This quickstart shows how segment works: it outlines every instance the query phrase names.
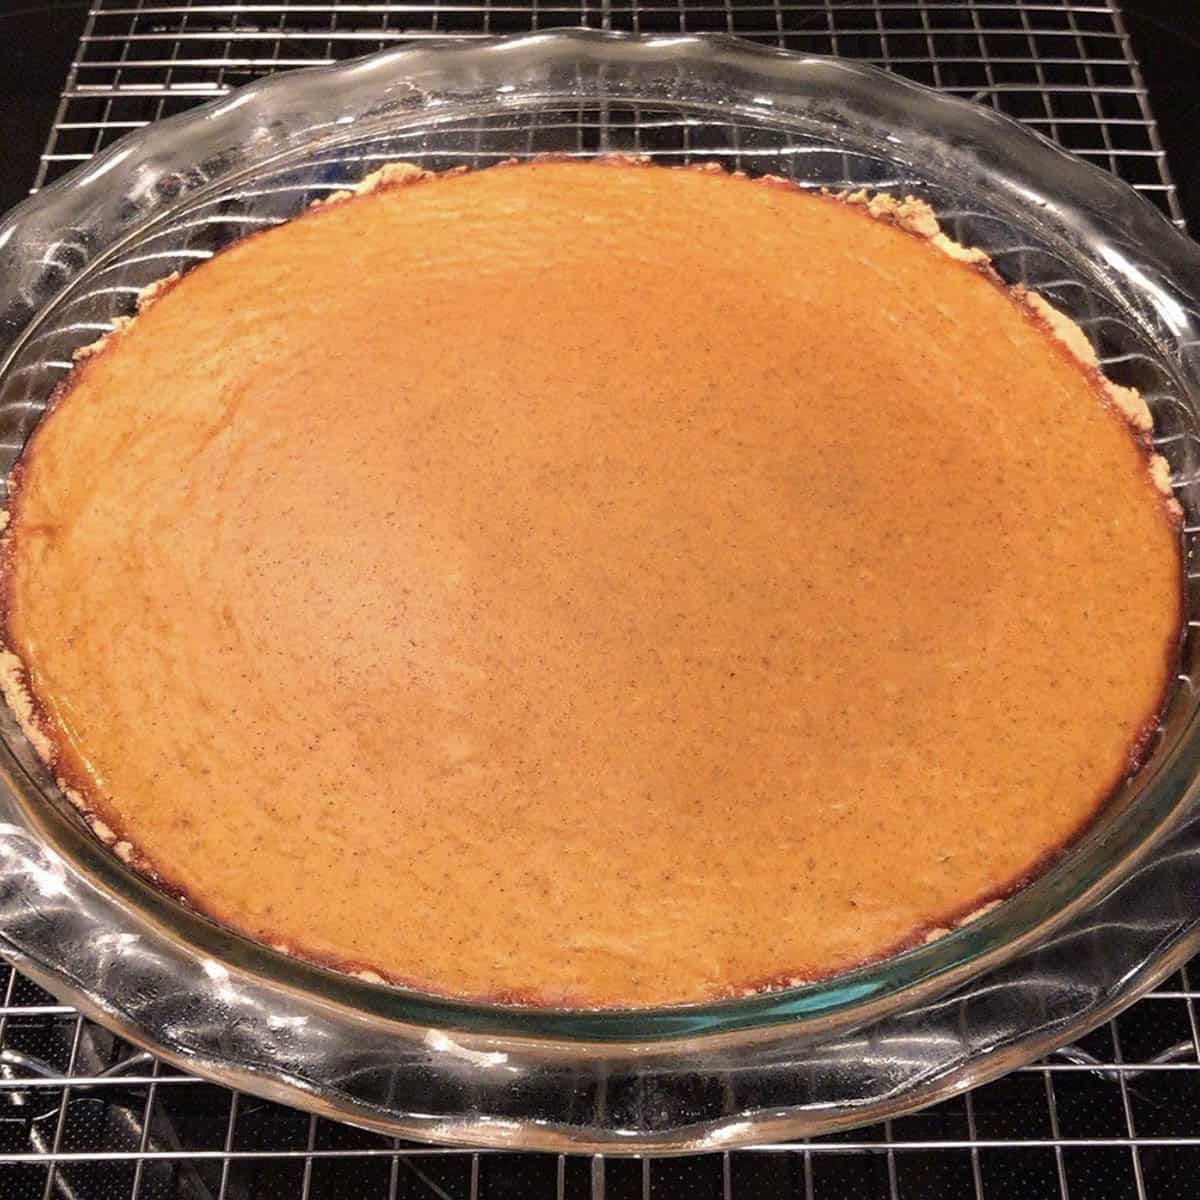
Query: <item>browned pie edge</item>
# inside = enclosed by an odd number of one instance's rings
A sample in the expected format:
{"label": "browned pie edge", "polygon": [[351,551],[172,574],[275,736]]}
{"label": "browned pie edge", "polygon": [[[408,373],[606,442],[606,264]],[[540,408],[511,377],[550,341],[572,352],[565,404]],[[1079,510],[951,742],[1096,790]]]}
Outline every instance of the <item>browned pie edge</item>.
{"label": "browned pie edge", "polygon": [[[282,953],[372,982],[477,1002],[542,1007],[600,1008],[572,996],[555,996],[534,987],[467,996],[440,991],[427,980],[399,975],[370,963],[307,949],[282,936],[256,938],[207,910],[205,902],[159,871],[125,834],[121,821],[99,796],[89,795],[89,781],[72,765],[69,745],[33,688],[24,662],[11,646],[8,630],[15,534],[10,517],[19,503],[24,466],[36,449],[44,418],[30,437],[9,477],[7,507],[0,508],[0,691],[39,758],[54,772],[57,785],[96,837],[124,863],[171,897],[220,925]],[[921,199],[866,192],[814,193],[783,177],[730,172],[715,162],[667,168],[729,175],[862,209],[867,217],[891,224],[983,276],[1006,293],[1049,338],[1056,348],[1084,371],[1103,404],[1122,416],[1143,452],[1150,480],[1161,495],[1164,517],[1177,532],[1182,526],[1182,509],[1172,491],[1168,461],[1152,449],[1152,413],[1137,390],[1117,384],[1104,374],[1094,347],[1080,326],[1034,291],[1004,282],[984,250],[959,244],[942,231],[932,207]],[[1167,648],[1162,695],[1131,742],[1126,766],[1102,793],[1093,811],[1060,844],[1049,847],[1022,872],[935,920],[920,924],[907,936],[867,958],[834,965],[824,971],[800,974],[787,970],[682,1003],[696,1003],[764,993],[810,983],[883,960],[920,944],[932,942],[988,911],[1046,871],[1068,851],[1102,814],[1123,784],[1140,769],[1164,709],[1181,652],[1183,629],[1182,551],[1180,547],[1180,585],[1176,618],[1179,634]],[[110,331],[74,353],[75,366],[53,391],[45,413],[60,405],[96,358],[109,352],[140,315],[177,284],[183,275],[177,271],[141,289],[132,315],[115,318]],[[364,196],[424,183],[434,183],[468,171],[466,166],[435,173],[407,163],[393,163],[370,174],[355,186],[318,199],[294,219],[320,219],[322,212]],[[617,167],[653,168],[650,158],[610,154],[590,162]],[[270,226],[238,242],[267,235],[278,226]],[[485,169],[499,169],[520,164],[514,158]],[[546,155],[535,161],[555,160],[564,156]]]}

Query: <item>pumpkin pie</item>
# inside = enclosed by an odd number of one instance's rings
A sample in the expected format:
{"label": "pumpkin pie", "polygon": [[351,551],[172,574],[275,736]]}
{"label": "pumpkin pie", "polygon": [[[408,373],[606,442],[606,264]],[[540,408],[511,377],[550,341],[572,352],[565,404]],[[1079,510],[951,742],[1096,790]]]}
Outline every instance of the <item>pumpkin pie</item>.
{"label": "pumpkin pie", "polygon": [[1068,847],[1137,765],[1173,675],[1182,618],[1178,516],[1139,396],[1106,380],[1083,333],[1038,296],[1004,286],[982,253],[951,242],[922,202],[861,194],[835,197],[713,170],[543,160],[438,176],[399,166],[279,227],[250,236],[143,298],[137,315],[79,360],[11,478],[2,621],[5,694],[64,787],[116,854],[219,923],[301,957],[435,994],[538,1005],[645,1006],[709,999],[826,977],[917,943],[1020,887]]}

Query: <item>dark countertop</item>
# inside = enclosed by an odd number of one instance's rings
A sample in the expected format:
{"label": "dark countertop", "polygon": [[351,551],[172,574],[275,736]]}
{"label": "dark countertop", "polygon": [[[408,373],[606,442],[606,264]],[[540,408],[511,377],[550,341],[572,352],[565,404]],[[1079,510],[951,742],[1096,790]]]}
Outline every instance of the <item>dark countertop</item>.
{"label": "dark countertop", "polygon": [[1200,159],[1195,152],[1196,129],[1200,121],[1200,5],[1169,0],[1124,0],[1121,6],[1148,89],[1151,107],[1158,121],[1168,163],[1179,190],[1181,202],[1193,236],[1200,236]]}
{"label": "dark countertop", "polygon": [[[24,198],[31,184],[88,9],[87,0],[0,0],[0,213]],[[1200,5],[1167,0],[1121,0],[1120,6],[1135,47],[1186,214],[1193,231],[1200,231],[1200,157],[1193,153],[1195,131],[1200,122]]]}
{"label": "dark countertop", "polygon": [[0,212],[6,211],[26,195],[37,171],[38,159],[54,119],[61,91],[89,8],[86,0],[0,0]]}

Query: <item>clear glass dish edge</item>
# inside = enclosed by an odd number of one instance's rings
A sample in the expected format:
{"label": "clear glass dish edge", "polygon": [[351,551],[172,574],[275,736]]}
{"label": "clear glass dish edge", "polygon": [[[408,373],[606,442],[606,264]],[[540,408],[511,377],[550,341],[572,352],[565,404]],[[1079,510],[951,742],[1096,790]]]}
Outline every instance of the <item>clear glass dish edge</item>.
{"label": "clear glass dish edge", "polygon": [[[111,203],[105,191],[114,171],[124,168],[136,179],[139,171],[156,187],[169,175],[158,166],[151,172],[156,156],[164,154],[168,136],[174,160],[187,167],[190,148],[178,133],[184,130],[268,103],[276,90],[289,84],[300,91],[320,78],[333,87],[332,77],[394,73],[403,89],[415,88],[423,103],[429,103],[429,90],[413,80],[443,78],[490,55],[560,55],[564,63],[579,55],[607,60],[614,56],[621,65],[671,62],[704,63],[714,71],[741,71],[768,77],[776,90],[770,98],[772,112],[787,118],[784,102],[788,86],[800,86],[795,76],[800,64],[809,71],[862,81],[867,93],[888,90],[904,96],[905,105],[915,110],[928,105],[937,111],[938,146],[946,141],[950,114],[967,126],[990,125],[998,142],[1018,141],[1016,148],[990,144],[974,153],[982,171],[995,176],[1000,162],[1017,175],[1003,180],[1017,205],[1045,214],[1047,222],[1065,222],[1094,249],[1099,245],[1104,267],[1116,273],[1133,273],[1138,279],[1138,295],[1147,301],[1139,315],[1164,345],[1170,343],[1180,372],[1194,380],[1196,344],[1190,297],[1200,294],[1200,253],[1176,234],[1158,214],[1119,183],[1066,156],[1049,144],[997,115],[975,109],[855,65],[816,59],[796,60],[794,56],[738,46],[728,39],[669,38],[638,42],[621,36],[570,34],[533,35],[504,42],[402,49],[340,67],[315,69],[302,81],[295,77],[265,82],[192,114],[141,134],[144,143],[117,146],[76,174],[17,208],[0,226],[0,273],[8,268],[7,256],[16,254],[27,260],[41,238],[43,248],[63,245],[62,232],[84,224],[80,211],[92,202]],[[677,1010],[652,1034],[644,1029],[645,1013],[634,1014],[624,1033],[619,1022],[606,1028],[590,1018],[604,1014],[563,1014],[568,1028],[554,1028],[555,1022],[535,1021],[511,1023],[512,1010],[500,1010],[480,1027],[472,1018],[479,1010],[434,1000],[425,1024],[412,1027],[402,1036],[426,1043],[431,1029],[453,1031],[450,1040],[475,1054],[474,1044],[491,1046],[487,1053],[506,1053],[495,1049],[499,1044],[518,1052],[618,1061],[631,1054],[642,1059],[719,1051],[719,1043],[740,1044],[739,1032],[752,1032],[755,1040],[811,1040],[880,1018],[898,1000],[913,1007],[980,971],[1006,962],[1030,941],[1043,938],[1091,904],[1097,895],[1128,876],[1149,851],[1152,837],[1132,837],[1132,846],[1086,884],[1050,919],[1029,922],[1024,934],[996,947],[960,958],[961,944],[986,934],[986,917],[933,943],[945,956],[941,968],[921,973],[916,983],[889,992],[881,1005],[850,1001],[829,1020],[801,1020],[804,989],[710,1008],[737,1008],[743,1020],[717,1021],[715,1030],[706,1036],[696,1010]],[[97,846],[77,846],[69,861],[52,862],[42,821],[30,818],[31,784],[21,782],[25,766],[5,747],[10,785],[2,798],[4,882],[0,910],[23,899],[13,895],[15,882],[41,873],[41,894],[60,892],[66,878],[113,897],[111,878],[104,881],[108,856]],[[322,1012],[337,1010],[338,1021],[383,1020],[399,1036],[402,1027],[390,999],[378,1000],[382,989],[338,976],[335,982],[322,981],[315,1004]],[[29,936],[23,942],[11,933],[22,928],[20,921],[5,922],[11,952],[58,990],[98,1011],[110,1024],[118,1021],[139,1039],[135,1029],[106,1001],[97,1006],[95,986],[81,986],[64,964],[42,961],[30,950],[46,942]],[[1183,815],[1197,775],[1194,730],[1191,726],[1178,737],[1175,756],[1156,765],[1140,786],[1174,772],[1167,786],[1172,794],[1162,819],[1154,822],[1153,837],[1163,837]],[[209,965],[244,987],[262,987],[264,981],[245,971],[244,948],[234,939],[223,950],[215,944],[205,947]],[[280,996],[307,993],[316,969],[282,960],[273,964],[270,994]],[[140,881],[132,881],[132,890],[116,896],[113,929],[136,912],[152,911],[161,898],[139,896]],[[1017,167],[1035,173],[1030,161],[1040,155],[1055,166],[1057,176],[1053,199],[1021,180]],[[135,220],[153,219],[155,207],[170,212],[206,186],[209,178],[196,178],[165,197],[158,197]],[[3,337],[13,354],[21,339],[22,296],[14,303],[5,295]],[[183,1043],[154,1038],[153,1045],[199,1070],[204,1069],[196,1050],[180,1056]],[[284,120],[276,134],[280,155],[290,154],[293,132]],[[855,987],[855,980],[879,970],[876,966],[839,978],[839,986]],[[159,927],[170,953],[180,950],[167,922]],[[37,327],[37,304],[30,301],[25,329]],[[77,864],[87,860],[94,853],[93,871],[79,875]],[[112,979],[113,963],[107,962],[92,973]],[[1083,194],[1089,199],[1081,215],[1070,208]],[[757,1026],[782,1019],[789,1023],[770,1032]],[[280,957],[251,946],[249,955]],[[234,1069],[227,1063],[212,1070],[227,1075]],[[438,57],[457,56],[456,64],[439,63]],[[683,1030],[671,1027],[673,1017],[682,1018]],[[628,1029],[640,1029],[640,1037],[627,1037]],[[63,283],[69,282],[70,268],[63,271]],[[226,163],[218,169],[233,170],[237,165]],[[24,868],[15,865],[15,858],[23,856]],[[401,995],[400,1007],[414,999]],[[253,1078],[262,1084],[266,1076],[254,1073]],[[920,956],[931,948],[925,947],[911,953]],[[1038,886],[1055,878],[1052,871]],[[583,1018],[578,1031],[569,1026]],[[33,839],[39,842],[37,853],[31,849]],[[470,1140],[484,1136],[477,1128]],[[1113,837],[1107,829],[1100,840]],[[900,955],[888,968],[906,958]],[[978,142],[977,127],[970,134]]]}

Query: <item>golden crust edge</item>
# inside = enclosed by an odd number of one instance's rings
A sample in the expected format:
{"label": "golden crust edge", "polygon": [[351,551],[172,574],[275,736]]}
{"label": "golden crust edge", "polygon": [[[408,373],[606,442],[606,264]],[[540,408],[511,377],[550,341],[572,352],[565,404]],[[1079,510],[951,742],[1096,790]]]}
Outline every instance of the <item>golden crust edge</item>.
{"label": "golden crust edge", "polygon": [[[40,760],[53,771],[57,758],[57,749],[38,712],[28,680],[28,671],[18,655],[0,644],[0,692],[21,729]],[[64,797],[79,813],[94,835],[128,865],[134,865],[138,852],[130,842],[118,838],[115,832],[88,803],[85,797],[62,777],[55,777],[55,784]],[[9,516],[8,509],[0,509],[0,531],[7,527]]]}
{"label": "golden crust edge", "polygon": [[[56,748],[52,739],[43,727],[37,713],[25,665],[18,655],[6,646],[0,646],[0,692],[21,729],[39,757],[48,766],[52,768],[57,757]],[[8,511],[4,509],[7,524]]]}
{"label": "golden crust edge", "polygon": [[177,270],[143,287],[135,296],[135,310],[134,314],[112,318],[111,328],[94,341],[76,349],[73,353],[72,360],[76,364],[99,354],[111,341],[128,330],[145,311],[182,278],[182,273]]}
{"label": "golden crust edge", "polygon": [[[317,209],[340,203],[356,196],[370,193],[385,187],[403,187],[434,177],[438,174],[411,163],[397,162],[387,164],[368,174],[353,187],[334,191],[311,202],[308,209]],[[468,168],[458,166],[441,174],[463,173]]]}
{"label": "golden crust edge", "polygon": [[[1078,323],[1024,285],[1010,285],[1005,288],[1018,304],[1042,323],[1047,330],[1096,381],[1110,403],[1139,437],[1148,438],[1153,428],[1152,414],[1138,390],[1116,384],[1105,375],[1092,343]],[[886,193],[872,194],[864,190],[827,193],[840,202],[864,209],[873,219],[887,221],[922,239],[955,262],[990,270],[991,257],[980,248],[965,246],[945,234],[930,204],[911,195],[900,199]],[[56,755],[53,740],[44,729],[29,687],[27,670],[19,657],[0,641],[0,691],[38,756],[52,768]],[[349,189],[340,189],[310,203],[309,210],[319,209],[387,188],[410,186],[428,179],[466,173],[465,165],[437,173],[405,162],[385,164]],[[177,270],[139,290],[135,299],[135,314],[114,318],[110,331],[72,354],[76,363],[97,354],[122,333],[183,276]],[[57,785],[99,839],[128,865],[137,867],[142,856],[130,842],[121,838],[88,806],[83,796],[58,778]],[[992,898],[959,918],[929,927],[915,944],[928,945],[994,910],[1004,900]],[[1146,460],[1152,483],[1166,499],[1170,515],[1182,517],[1182,509],[1172,491],[1169,464],[1163,456],[1150,452]],[[751,986],[735,990],[732,995],[742,997],[809,984],[815,979],[797,974],[773,981],[769,989]],[[653,161],[647,156],[610,155],[604,161],[616,165],[647,166]],[[703,163],[680,169],[748,177],[744,171],[727,172],[719,163]],[[370,968],[361,968],[347,973],[366,982],[387,985],[389,980]],[[279,941],[269,947],[288,957],[309,961],[301,950]],[[0,534],[7,540],[11,514],[7,507],[0,507]],[[785,177],[768,175],[756,177],[770,183],[792,185]],[[520,160],[510,159],[494,165],[509,166]]]}

